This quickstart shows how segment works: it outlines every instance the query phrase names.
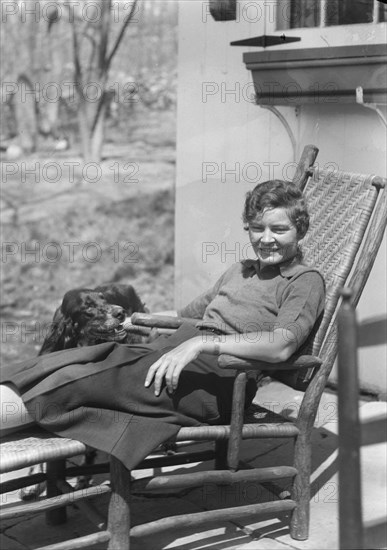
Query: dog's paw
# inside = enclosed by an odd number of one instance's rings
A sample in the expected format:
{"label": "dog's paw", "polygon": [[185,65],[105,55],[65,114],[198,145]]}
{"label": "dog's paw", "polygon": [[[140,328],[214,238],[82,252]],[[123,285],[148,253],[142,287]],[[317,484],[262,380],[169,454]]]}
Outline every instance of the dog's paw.
{"label": "dog's paw", "polygon": [[74,491],[86,489],[93,486],[94,484],[93,478],[90,476],[81,476],[77,478],[74,487]]}
{"label": "dog's paw", "polygon": [[[31,501],[36,500],[43,494],[46,489],[46,482],[42,482],[30,486],[21,488],[19,492],[19,496],[21,500],[26,501]],[[44,464],[38,464],[29,468],[28,476],[31,476],[37,474],[45,473],[46,469]]]}

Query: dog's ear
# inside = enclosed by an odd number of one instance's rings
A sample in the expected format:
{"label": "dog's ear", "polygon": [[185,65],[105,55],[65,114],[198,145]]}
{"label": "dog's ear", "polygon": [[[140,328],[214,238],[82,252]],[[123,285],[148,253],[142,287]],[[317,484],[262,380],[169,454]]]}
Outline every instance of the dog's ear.
{"label": "dog's ear", "polygon": [[74,327],[72,321],[64,316],[60,306],[55,313],[52,321],[49,326],[41,348],[38,355],[42,355],[69,348],[74,347],[75,335]]}
{"label": "dog's ear", "polygon": [[118,305],[125,309],[128,316],[135,312],[146,312],[145,304],[143,304],[133,286],[128,284],[122,284],[109,283],[98,286],[94,291],[102,292],[105,298],[110,304]]}

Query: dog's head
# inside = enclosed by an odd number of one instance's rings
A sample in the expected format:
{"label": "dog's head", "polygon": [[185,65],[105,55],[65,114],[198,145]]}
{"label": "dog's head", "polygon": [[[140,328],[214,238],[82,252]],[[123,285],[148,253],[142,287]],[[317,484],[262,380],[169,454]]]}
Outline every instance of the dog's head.
{"label": "dog's head", "polygon": [[105,342],[114,341],[122,343],[132,343],[140,341],[138,336],[128,334],[123,327],[123,323],[126,317],[137,311],[144,312],[146,309],[131,285],[105,285],[93,289],[83,288],[70,290],[65,295],[61,305],[55,313],[52,325],[43,343],[40,354],[77,347],[94,345]]}
{"label": "dog's head", "polygon": [[106,299],[103,293],[88,289],[79,289],[67,292],[64,297],[61,308],[64,318],[68,320],[77,342],[77,346],[92,345],[108,341],[115,341],[122,342],[126,340],[127,334],[122,325],[126,315],[125,311],[121,306],[109,303]]}

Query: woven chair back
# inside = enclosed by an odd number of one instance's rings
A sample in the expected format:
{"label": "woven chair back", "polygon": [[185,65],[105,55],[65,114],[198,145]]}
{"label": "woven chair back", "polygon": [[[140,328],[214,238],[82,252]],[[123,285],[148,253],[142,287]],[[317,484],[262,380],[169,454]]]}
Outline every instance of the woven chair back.
{"label": "woven chair back", "polygon": [[340,171],[332,171],[314,170],[304,190],[308,204],[311,218],[309,231],[302,242],[302,249],[305,263],[315,266],[324,276],[327,291],[325,313],[318,329],[308,343],[308,349],[313,355],[318,355],[328,328],[334,321],[340,294],[340,290],[346,282],[351,271],[356,269],[360,249],[378,197],[379,187],[373,184],[374,176]]}

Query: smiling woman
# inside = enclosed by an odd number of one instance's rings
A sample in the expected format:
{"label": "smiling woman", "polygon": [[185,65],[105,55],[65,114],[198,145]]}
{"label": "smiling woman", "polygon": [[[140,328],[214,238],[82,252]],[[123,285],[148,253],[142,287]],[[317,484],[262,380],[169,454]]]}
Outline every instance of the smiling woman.
{"label": "smiling woman", "polygon": [[[12,398],[12,386],[7,389],[8,406],[20,410],[20,396],[30,415],[41,426],[59,435],[80,440],[85,444],[112,454],[130,470],[158,445],[175,436],[182,426],[195,426],[229,421],[228,405],[231,401],[234,373],[220,369],[216,356],[222,354],[277,363],[286,360],[304,343],[324,309],[324,282],[318,271],[301,263],[298,243],[308,229],[308,214],[301,191],[293,184],[277,180],[260,184],[246,196],[244,218],[257,259],[238,262],[229,268],[212,288],[178,312],[178,316],[198,319],[198,325],[184,324],[171,337],[161,336],[149,344],[123,344],[112,342],[55,352],[3,370],[3,382],[12,384],[17,390]],[[257,372],[250,375],[246,395],[246,406],[252,401],[256,392]],[[1,428],[6,428],[9,420],[7,415],[2,418]]]}
{"label": "smiling woman", "polygon": [[299,252],[298,241],[304,237],[309,227],[309,216],[305,202],[293,185],[279,180],[273,180],[260,185],[247,195],[244,214],[245,229],[249,231],[249,237],[255,253],[262,266],[277,264],[294,258]]}
{"label": "smiling woman", "polygon": [[257,215],[257,217],[249,226],[249,237],[254,250],[261,265],[274,265],[292,258],[296,255],[298,246],[298,240],[296,227],[292,224],[285,209],[276,209],[274,210],[265,210],[262,215]]}

